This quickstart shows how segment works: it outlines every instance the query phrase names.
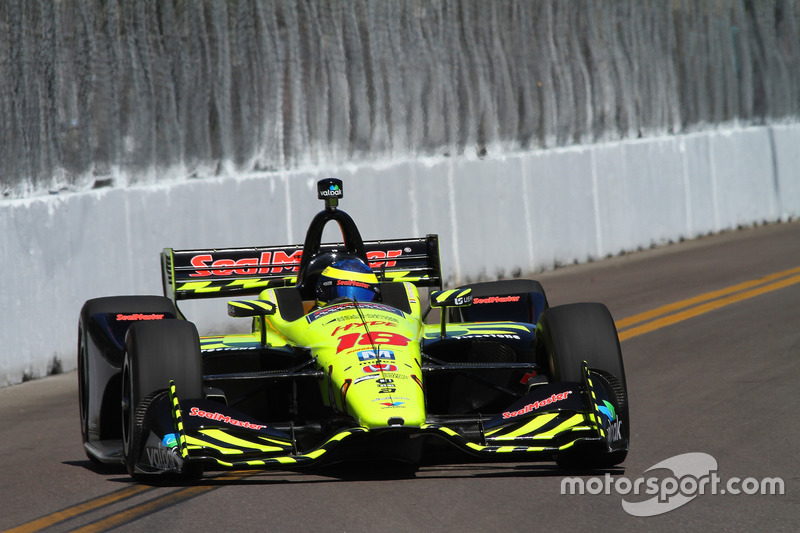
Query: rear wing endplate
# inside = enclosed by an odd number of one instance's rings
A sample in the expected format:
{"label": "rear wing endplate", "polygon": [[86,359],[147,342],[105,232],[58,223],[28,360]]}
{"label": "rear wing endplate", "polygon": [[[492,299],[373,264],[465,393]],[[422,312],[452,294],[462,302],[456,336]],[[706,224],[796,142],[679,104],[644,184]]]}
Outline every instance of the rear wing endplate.
{"label": "rear wing endplate", "polygon": [[[193,250],[176,250],[166,247],[161,254],[163,291],[165,295],[174,301],[190,299],[223,297],[259,294],[263,289],[295,285],[303,249],[303,245]],[[431,287],[441,289],[442,283],[438,241],[438,235],[430,234],[423,238],[369,241],[364,242],[367,257],[370,265],[380,281],[408,281],[419,287]],[[320,251],[345,251],[344,244],[338,243],[321,244]]]}

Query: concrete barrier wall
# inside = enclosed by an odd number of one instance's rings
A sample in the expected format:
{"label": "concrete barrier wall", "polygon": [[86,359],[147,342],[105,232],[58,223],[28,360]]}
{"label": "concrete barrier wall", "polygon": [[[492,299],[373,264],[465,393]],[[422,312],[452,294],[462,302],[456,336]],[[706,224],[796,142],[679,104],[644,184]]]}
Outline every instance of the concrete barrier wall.
{"label": "concrete barrier wall", "polygon": [[[138,188],[104,190],[0,202],[0,258],[5,271],[0,277],[3,297],[0,337],[5,347],[0,354],[0,387],[76,366],[77,317],[85,299],[116,294],[160,294],[159,252],[163,247],[196,248],[302,243],[309,220],[322,206],[315,193],[316,179],[333,175],[344,179],[346,193],[341,205],[356,221],[365,239],[412,237],[438,232],[446,284],[524,275],[569,263],[586,261],[746,225],[795,217],[800,214],[800,124],[787,124],[516,154],[480,159],[455,158],[393,162],[314,171],[189,181]],[[181,306],[202,330],[230,326],[221,300]],[[332,229],[324,237],[334,239]]]}

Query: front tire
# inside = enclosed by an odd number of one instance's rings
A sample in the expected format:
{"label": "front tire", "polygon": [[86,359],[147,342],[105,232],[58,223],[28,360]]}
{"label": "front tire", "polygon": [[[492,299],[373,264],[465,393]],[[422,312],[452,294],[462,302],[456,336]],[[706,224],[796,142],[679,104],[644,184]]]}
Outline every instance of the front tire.
{"label": "front tire", "polygon": [[559,458],[558,465],[572,468],[577,467],[606,468],[623,462],[627,454],[627,444],[630,434],[627,386],[618,334],[612,317],[605,305],[598,303],[577,303],[550,308],[543,313],[537,325],[535,348],[537,363],[549,371],[551,382],[566,381],[581,382],[583,378],[582,362],[586,361],[592,373],[596,387],[603,387],[615,409],[615,413],[621,424],[622,434],[626,440],[625,448],[603,453],[587,453],[565,454]]}
{"label": "front tire", "polygon": [[[145,423],[149,406],[159,392],[168,389],[170,380],[175,381],[177,393],[183,398],[202,398],[202,363],[198,334],[194,323],[181,320],[170,320],[161,322],[142,322],[133,325],[127,332],[122,373],[122,411],[123,455],[129,474],[136,478],[135,466],[142,452],[148,433]],[[188,477],[195,477],[198,473],[194,471],[182,473]]]}
{"label": "front tire", "polygon": [[586,361],[589,367],[610,372],[626,387],[626,381],[620,345],[616,328],[610,313],[604,304],[597,303],[577,303],[553,307],[545,311],[537,325],[536,344],[540,363],[550,370],[553,381],[582,381],[582,362]]}
{"label": "front tire", "polygon": [[[170,299],[159,296],[118,296],[97,298],[86,301],[81,310],[78,327],[77,357],[79,408],[81,434],[84,445],[103,440],[113,441],[120,438],[119,405],[119,372],[122,365],[122,351],[109,336],[108,329],[100,325],[101,319],[98,315],[109,315],[138,313],[145,314],[159,314],[169,318],[176,316],[176,308]],[[88,447],[84,446],[88,458],[95,463],[110,462],[109,458],[97,456],[90,452]]]}

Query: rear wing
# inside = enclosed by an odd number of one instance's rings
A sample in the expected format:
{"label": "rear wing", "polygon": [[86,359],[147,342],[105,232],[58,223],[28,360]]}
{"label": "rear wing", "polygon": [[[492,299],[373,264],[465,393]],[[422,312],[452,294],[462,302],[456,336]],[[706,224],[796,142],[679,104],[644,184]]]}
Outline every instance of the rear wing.
{"label": "rear wing", "polygon": [[[166,247],[161,254],[163,291],[165,295],[175,302],[179,300],[249,295],[255,295],[267,288],[290,286],[295,285],[303,248],[302,244],[282,246],[198,250],[174,250]],[[431,287],[441,289],[442,283],[438,241],[438,235],[430,234],[424,238],[369,241],[364,242],[368,262],[380,281],[408,281],[419,287]],[[342,243],[321,244],[320,251],[336,251],[345,249]]]}

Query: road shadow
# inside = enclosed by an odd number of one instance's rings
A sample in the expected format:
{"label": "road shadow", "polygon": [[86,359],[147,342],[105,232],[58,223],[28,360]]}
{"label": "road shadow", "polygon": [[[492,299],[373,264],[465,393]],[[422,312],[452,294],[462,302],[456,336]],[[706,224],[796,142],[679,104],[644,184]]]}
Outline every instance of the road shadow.
{"label": "road shadow", "polygon": [[304,484],[315,483],[414,480],[421,482],[447,478],[462,479],[497,478],[594,477],[608,474],[614,477],[624,475],[625,467],[616,467],[601,469],[565,469],[554,464],[540,463],[463,463],[423,465],[375,461],[339,463],[322,467],[295,469],[276,469],[228,471],[212,470],[206,472],[201,478],[188,480],[179,476],[163,475],[135,480],[130,477],[124,465],[103,464],[88,460],[65,461],[61,464],[82,468],[102,476],[108,477],[108,481],[119,483],[138,483],[156,487],[248,485],[262,485],[295,483]]}

